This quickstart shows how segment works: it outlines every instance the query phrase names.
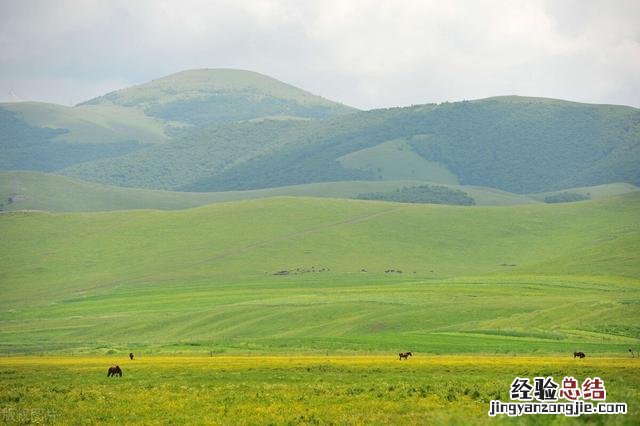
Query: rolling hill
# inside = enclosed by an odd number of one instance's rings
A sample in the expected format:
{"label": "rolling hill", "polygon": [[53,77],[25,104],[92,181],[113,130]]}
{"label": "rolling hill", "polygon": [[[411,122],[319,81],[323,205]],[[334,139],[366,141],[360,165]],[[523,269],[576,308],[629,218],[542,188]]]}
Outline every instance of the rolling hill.
{"label": "rolling hill", "polygon": [[330,101],[267,76],[255,72],[229,69],[201,69],[180,72],[140,85],[110,93],[101,97],[90,100],[80,105],[115,105],[139,109],[149,116],[168,121],[200,126],[210,124],[221,124],[270,117],[323,118],[355,112],[355,109]]}
{"label": "rolling hill", "polygon": [[0,232],[7,243],[0,246],[0,332],[3,351],[95,350],[129,347],[199,350],[209,348],[277,350],[388,350],[404,344],[425,351],[566,351],[578,344],[592,351],[620,351],[640,341],[637,317],[640,233],[637,218],[640,196],[637,192],[611,198],[558,205],[539,204],[503,207],[458,207],[307,198],[275,198],[224,203],[177,211],[140,211],[56,214],[36,212],[3,213],[0,217]]}
{"label": "rolling hill", "polygon": [[83,180],[134,188],[207,192],[270,188],[324,182],[354,181],[411,180],[457,185],[487,187],[518,194],[539,193],[622,182],[640,186],[640,109],[620,106],[583,104],[551,99],[508,96],[469,101],[361,111],[335,103],[260,74],[242,70],[208,69],[185,71],[96,98],[72,108],[40,103],[0,104],[0,170],[30,170],[52,172]]}
{"label": "rolling hill", "polygon": [[[0,109],[0,170],[31,170],[51,172],[82,163],[116,157],[146,149],[151,144],[164,146],[170,137],[176,138],[187,128],[249,120],[259,120],[268,117],[274,120],[296,120],[326,117],[350,113],[357,110],[327,100],[260,74],[246,71],[213,69],[187,71],[175,74],[138,86],[114,92],[73,107],[36,102],[2,103]],[[180,143],[170,148],[166,155],[181,151]],[[226,158],[215,158],[210,161],[226,161]],[[222,153],[226,146],[217,150]],[[127,186],[137,186],[131,182]]]}
{"label": "rolling hill", "polygon": [[[545,99],[504,97],[473,101],[364,112],[317,124],[321,129],[295,129],[299,143],[285,145],[282,149],[238,164],[184,187],[189,190],[245,189],[299,183],[352,179],[375,180],[394,173],[403,166],[392,164],[393,158],[406,159],[408,154],[391,156],[388,151],[390,141],[405,141],[396,150],[412,148],[411,159],[422,157],[421,174],[435,170],[451,179],[451,174],[460,184],[492,187],[515,193],[543,192],[578,186],[588,186],[616,182],[640,183],[640,110],[624,107],[580,104]],[[361,165],[344,162],[358,153]]]}
{"label": "rolling hill", "polygon": [[[414,188],[422,185],[435,183],[412,180],[356,181],[316,183],[255,190],[214,192],[207,193],[197,192],[163,191],[120,187],[87,182],[56,175],[23,171],[21,172],[0,172],[0,211],[39,210],[54,212],[81,212],[142,209],[152,209],[169,210],[190,208],[211,203],[283,196],[323,197],[355,199],[370,193],[388,194],[407,188]],[[484,187],[437,184],[441,186],[463,192],[473,199],[476,205],[489,206],[528,204],[543,202],[545,197],[555,193],[521,195]],[[637,191],[640,189],[630,184],[610,184],[593,187],[572,188],[568,191],[583,194],[589,194],[589,199],[601,199]]]}
{"label": "rolling hill", "polygon": [[150,147],[115,158],[87,162],[66,168],[60,172],[75,178],[125,186],[192,191],[219,191],[253,189],[321,182],[353,180],[410,179],[489,187],[520,194],[618,182],[640,184],[640,111],[634,108],[583,104],[534,98],[505,97],[474,101],[360,112],[319,121],[268,121],[198,128],[186,132],[173,144]]}

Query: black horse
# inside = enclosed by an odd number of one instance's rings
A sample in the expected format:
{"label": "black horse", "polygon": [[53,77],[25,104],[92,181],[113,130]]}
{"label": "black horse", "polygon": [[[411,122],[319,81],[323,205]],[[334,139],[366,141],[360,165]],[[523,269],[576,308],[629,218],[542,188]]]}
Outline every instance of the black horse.
{"label": "black horse", "polygon": [[116,376],[121,377],[122,377],[122,369],[117,365],[115,366],[111,366],[108,370],[108,377]]}
{"label": "black horse", "polygon": [[134,354],[132,353],[129,354],[130,360],[133,360],[134,358]]}
{"label": "black horse", "polygon": [[584,352],[575,352],[573,353],[574,357],[574,359],[577,357],[581,359],[586,357],[586,356]]}
{"label": "black horse", "polygon": [[399,360],[405,359],[406,361],[410,355],[411,357],[412,355],[412,353],[410,352],[402,352],[404,353],[399,353]]}

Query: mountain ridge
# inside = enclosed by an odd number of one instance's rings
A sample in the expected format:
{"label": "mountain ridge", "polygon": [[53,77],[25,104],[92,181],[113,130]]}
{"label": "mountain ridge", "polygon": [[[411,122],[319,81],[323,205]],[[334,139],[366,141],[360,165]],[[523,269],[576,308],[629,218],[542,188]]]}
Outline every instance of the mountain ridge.
{"label": "mountain ridge", "polygon": [[201,69],[180,72],[90,100],[75,107],[30,103],[0,104],[0,169],[52,172],[84,180],[128,187],[205,192],[254,189],[337,181],[420,180],[495,188],[518,194],[555,191],[566,188],[624,182],[640,186],[640,109],[624,106],[589,104],[553,99],[507,95],[475,100],[361,111],[332,102],[257,72],[228,69]]}

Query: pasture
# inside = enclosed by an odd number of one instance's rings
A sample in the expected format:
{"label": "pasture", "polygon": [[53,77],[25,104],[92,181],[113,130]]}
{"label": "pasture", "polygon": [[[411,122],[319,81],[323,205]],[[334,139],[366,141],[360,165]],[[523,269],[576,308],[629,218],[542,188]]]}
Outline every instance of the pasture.
{"label": "pasture", "polygon": [[6,311],[1,315],[0,354],[106,354],[144,351],[149,354],[280,354],[345,354],[396,353],[409,350],[431,355],[470,353],[521,355],[552,354],[564,355],[580,349],[590,354],[626,356],[630,347],[639,350],[637,311],[640,295],[635,281],[626,280],[513,277],[458,280],[404,281],[394,273],[380,275],[375,284],[360,277],[331,281],[332,275],[311,272],[281,277],[261,283],[243,282],[213,285],[209,282],[156,286],[124,286],[89,296],[71,297],[61,302]]}
{"label": "pasture", "polygon": [[[552,421],[558,424],[584,423],[635,424],[640,414],[640,359],[597,357],[574,360],[570,357],[452,356],[429,356],[418,354],[406,361],[399,361],[393,354],[382,356],[186,356],[176,357],[139,355],[134,361],[129,361],[124,353],[108,357],[12,357],[0,359],[0,397],[5,422],[11,424],[29,421],[44,423],[77,424],[180,424],[186,423],[233,424],[473,424],[514,423],[547,424]],[[565,375],[582,377],[599,375],[605,382],[608,402],[628,402],[628,414],[605,417],[587,416],[576,420],[558,416],[543,418],[532,416],[519,419],[488,418],[489,400],[495,399],[508,400],[511,380],[515,377],[553,376],[558,381]],[[107,367],[117,362],[123,368],[123,378],[106,378]]]}
{"label": "pasture", "polygon": [[[115,424],[175,424],[187,422],[230,424],[408,424],[513,422],[486,416],[492,399],[508,400],[509,386],[515,376],[597,376],[606,381],[609,402],[627,402],[629,414],[606,418],[607,422],[633,424],[640,413],[640,360],[627,351],[640,351],[639,196],[637,192],[616,197],[562,205],[529,205],[473,208],[329,199],[279,198],[222,203],[178,211],[141,210],[91,213],[9,212],[0,216],[0,337],[0,406],[6,423]],[[107,368],[117,362],[123,369],[123,377],[107,378]],[[413,351],[410,359],[398,361],[398,352]],[[538,416],[525,420],[537,424],[550,420]],[[575,350],[587,353],[585,359],[572,359]],[[560,424],[575,420],[553,417]]]}

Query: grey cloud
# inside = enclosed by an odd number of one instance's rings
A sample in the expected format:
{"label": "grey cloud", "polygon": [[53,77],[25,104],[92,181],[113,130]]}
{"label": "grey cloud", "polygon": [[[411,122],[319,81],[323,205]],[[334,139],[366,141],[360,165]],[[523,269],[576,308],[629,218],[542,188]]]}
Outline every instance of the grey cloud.
{"label": "grey cloud", "polygon": [[20,97],[68,104],[185,69],[209,67],[234,67],[258,71],[332,99],[363,108],[368,108],[467,99],[505,94],[555,97],[587,102],[640,105],[640,30],[640,4],[636,1],[555,1],[533,0],[491,1],[334,1],[312,2],[290,1],[211,1],[193,0],[171,1],[15,1],[0,2],[0,100],[13,90]]}

